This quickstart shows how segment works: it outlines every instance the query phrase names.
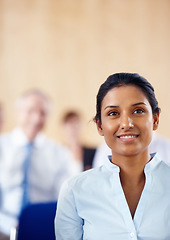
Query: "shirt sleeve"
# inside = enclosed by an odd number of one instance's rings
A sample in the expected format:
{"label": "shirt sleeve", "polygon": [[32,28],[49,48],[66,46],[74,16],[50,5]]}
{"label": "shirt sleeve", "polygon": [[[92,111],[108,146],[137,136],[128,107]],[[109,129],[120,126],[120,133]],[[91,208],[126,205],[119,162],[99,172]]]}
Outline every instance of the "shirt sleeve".
{"label": "shirt sleeve", "polygon": [[65,182],[62,187],[60,192],[58,201],[57,206],[56,216],[55,219],[55,228],[56,240],[73,240],[71,239],[78,240],[82,240],[83,238],[83,219],[79,216],[77,211],[74,197],[72,191],[69,187],[67,182]]}

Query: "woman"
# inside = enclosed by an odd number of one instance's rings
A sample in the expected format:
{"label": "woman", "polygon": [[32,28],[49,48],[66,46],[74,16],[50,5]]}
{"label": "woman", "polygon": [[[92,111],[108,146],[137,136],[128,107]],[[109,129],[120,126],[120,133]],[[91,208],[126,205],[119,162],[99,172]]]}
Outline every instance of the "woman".
{"label": "woman", "polygon": [[64,143],[68,148],[72,154],[73,158],[72,167],[73,167],[73,171],[76,175],[77,174],[85,170],[91,169],[92,168],[92,164],[96,149],[95,148],[91,148],[82,144],[81,140],[82,124],[82,119],[80,113],[77,112],[73,110],[74,111],[70,111],[66,112],[62,119],[62,123],[64,139]]}
{"label": "woman", "polygon": [[95,117],[95,121],[100,135],[104,136],[107,145],[111,148],[112,154],[103,166],[83,173],[67,182],[63,187],[60,194],[55,222],[56,236],[56,240],[125,240],[129,239],[142,240],[166,240],[170,239],[170,167],[160,160],[156,153],[149,156],[148,147],[151,141],[153,130],[157,129],[159,121],[159,116],[160,110],[154,93],[154,89],[148,81],[137,74],[123,73],[119,73],[110,76],[100,87],[97,97],[97,112]]}

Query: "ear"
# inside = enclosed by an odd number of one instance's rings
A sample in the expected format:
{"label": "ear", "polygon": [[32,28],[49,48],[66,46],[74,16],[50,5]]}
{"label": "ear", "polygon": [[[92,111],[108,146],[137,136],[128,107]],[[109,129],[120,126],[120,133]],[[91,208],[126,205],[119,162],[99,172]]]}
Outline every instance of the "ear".
{"label": "ear", "polygon": [[102,125],[102,123],[98,120],[97,119],[96,126],[97,124],[97,129],[100,135],[103,136],[104,136]]}
{"label": "ear", "polygon": [[153,115],[153,130],[157,130],[159,123],[159,115],[160,113],[159,112]]}

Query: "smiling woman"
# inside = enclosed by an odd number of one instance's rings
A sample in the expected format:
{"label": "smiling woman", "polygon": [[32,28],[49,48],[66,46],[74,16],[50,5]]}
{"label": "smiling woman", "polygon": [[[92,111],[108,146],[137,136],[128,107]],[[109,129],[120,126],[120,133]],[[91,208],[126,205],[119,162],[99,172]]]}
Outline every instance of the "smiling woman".
{"label": "smiling woman", "polygon": [[[105,164],[99,168],[93,169],[81,174],[67,182],[63,187],[60,193],[55,221],[56,239],[61,240],[73,239],[80,240],[84,239],[89,240],[108,240],[112,239],[121,240],[127,239],[144,240],[163,240],[170,239],[170,204],[169,200],[170,196],[170,167],[160,160],[157,154],[149,154],[148,147],[152,138],[153,130],[158,129],[160,108],[154,94],[154,90],[150,83],[145,79],[137,74],[123,73],[118,73],[110,76],[100,87],[97,97],[97,112],[94,119],[96,123],[99,134],[104,136],[106,143],[111,149],[112,155],[105,159]],[[164,200],[161,205],[162,195]]]}
{"label": "smiling woman", "polygon": [[152,138],[153,128],[155,131],[158,125],[159,116],[159,112],[154,114],[152,113],[152,109],[150,104],[145,94],[137,87],[133,85],[126,85],[124,86],[115,87],[108,91],[104,98],[102,102],[101,109],[101,121],[97,120],[97,125],[99,133],[104,136],[107,144],[112,150],[112,161],[117,164],[120,157],[129,155],[136,155],[140,151],[145,154],[149,155],[147,151],[144,151],[151,141]]}

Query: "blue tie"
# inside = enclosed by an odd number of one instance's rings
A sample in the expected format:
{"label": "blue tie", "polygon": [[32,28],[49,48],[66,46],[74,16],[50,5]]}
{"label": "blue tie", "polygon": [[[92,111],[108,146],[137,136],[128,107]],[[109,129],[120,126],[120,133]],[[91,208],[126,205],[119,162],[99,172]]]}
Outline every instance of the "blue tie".
{"label": "blue tie", "polygon": [[21,212],[22,210],[25,206],[29,204],[29,194],[28,177],[28,173],[29,165],[31,157],[33,147],[33,143],[28,143],[26,146],[26,153],[25,158],[23,164],[23,180],[22,184],[23,190],[23,195],[21,205]]}

